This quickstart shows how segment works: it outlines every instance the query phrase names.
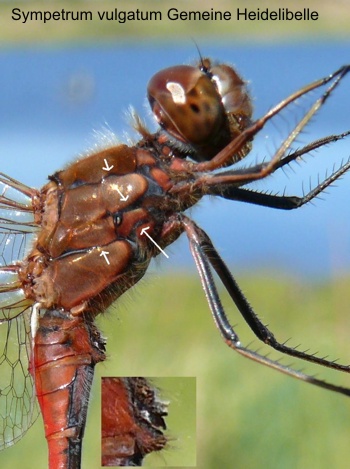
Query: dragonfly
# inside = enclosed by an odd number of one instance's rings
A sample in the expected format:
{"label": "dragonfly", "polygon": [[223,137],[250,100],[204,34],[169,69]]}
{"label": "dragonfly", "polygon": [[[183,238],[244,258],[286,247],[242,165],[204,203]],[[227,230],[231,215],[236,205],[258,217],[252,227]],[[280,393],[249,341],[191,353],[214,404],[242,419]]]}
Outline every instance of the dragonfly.
{"label": "dragonfly", "polygon": [[[50,176],[48,183],[38,191],[0,172],[0,256],[0,336],[1,340],[0,367],[0,444],[3,449],[19,440],[37,417],[37,401],[43,418],[48,447],[50,468],[80,468],[83,438],[91,386],[96,364],[105,360],[105,342],[96,325],[96,318],[143,277],[152,259],[161,253],[181,235],[185,233],[215,323],[224,341],[230,348],[247,358],[303,381],[348,396],[350,389],[305,374],[268,357],[241,342],[223,307],[213,273],[215,272],[241,315],[257,338],[280,353],[339,371],[349,373],[350,367],[300,350],[279,342],[254,311],[208,236],[185,212],[207,195],[284,210],[296,209],[310,202],[350,169],[349,159],[302,196],[274,195],[251,188],[254,182],[264,179],[317,149],[347,138],[350,131],[327,136],[294,150],[297,138],[342,82],[350,69],[347,65],[291,94],[257,120],[253,120],[251,99],[246,84],[233,67],[202,58],[197,65],[177,65],[155,73],[148,85],[148,100],[159,128],[151,133],[139,117],[134,116],[134,125],[141,138],[135,145],[114,144],[89,154]],[[304,96],[312,96],[301,117],[268,160],[245,167],[236,165],[250,153],[254,137],[270,122]],[[313,97],[316,90],[321,92],[318,97]]]}

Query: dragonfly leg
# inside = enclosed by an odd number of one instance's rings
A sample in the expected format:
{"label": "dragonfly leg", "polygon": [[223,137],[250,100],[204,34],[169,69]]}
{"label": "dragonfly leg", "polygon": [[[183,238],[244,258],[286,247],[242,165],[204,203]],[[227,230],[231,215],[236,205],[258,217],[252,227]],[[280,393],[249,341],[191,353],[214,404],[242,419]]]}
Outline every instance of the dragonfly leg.
{"label": "dragonfly leg", "polygon": [[212,274],[210,265],[214,268],[241,314],[255,335],[265,343],[282,353],[334,369],[343,371],[350,372],[350,367],[340,364],[302,352],[278,342],[272,333],[260,320],[248,302],[225,264],[217,252],[206,233],[187,217],[183,217],[182,222],[189,240],[191,252],[194,258],[209,305],[215,322],[226,343],[239,353],[253,360],[301,380],[306,381],[318,386],[350,396],[350,389],[328,383],[285,366],[243,346],[240,342],[239,338],[230,323],[223,308]]}
{"label": "dragonfly leg", "polygon": [[223,184],[216,184],[209,188],[209,193],[212,195],[216,195],[231,200],[235,200],[277,209],[289,210],[298,208],[306,204],[315,198],[329,186],[350,169],[350,159],[336,171],[310,191],[302,196],[288,196],[262,193],[244,188]]}

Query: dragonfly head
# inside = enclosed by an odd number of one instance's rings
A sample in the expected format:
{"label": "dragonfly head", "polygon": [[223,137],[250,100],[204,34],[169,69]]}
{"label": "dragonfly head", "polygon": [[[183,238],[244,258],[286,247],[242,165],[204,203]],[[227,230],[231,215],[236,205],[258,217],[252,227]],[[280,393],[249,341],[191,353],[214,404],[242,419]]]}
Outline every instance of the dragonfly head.
{"label": "dragonfly head", "polygon": [[[158,123],[172,138],[178,146],[184,145],[185,152],[197,161],[210,160],[214,156],[249,125],[252,112],[251,102],[245,84],[232,67],[224,64],[213,65],[209,59],[203,59],[198,66],[181,65],[168,68],[159,72],[152,77],[148,85],[148,98],[154,115]],[[249,150],[243,155],[234,155],[227,164],[231,164],[244,156]]]}

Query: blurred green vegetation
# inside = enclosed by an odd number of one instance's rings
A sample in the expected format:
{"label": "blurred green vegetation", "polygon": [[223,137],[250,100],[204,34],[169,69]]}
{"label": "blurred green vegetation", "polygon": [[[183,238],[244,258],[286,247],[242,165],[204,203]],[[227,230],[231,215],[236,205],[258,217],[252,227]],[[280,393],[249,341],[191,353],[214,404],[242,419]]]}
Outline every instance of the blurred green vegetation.
{"label": "blurred green vegetation", "polygon": [[[265,0],[263,4],[257,1],[246,2],[245,0],[216,0],[215,4],[208,0],[193,0],[189,3],[185,1],[159,0],[148,1],[132,0],[121,0],[116,3],[109,0],[86,0],[43,2],[37,0],[29,1],[18,0],[15,2],[3,0],[0,4],[0,45],[16,44],[18,45],[35,43],[40,45],[61,42],[96,42],[117,40],[118,42],[137,41],[141,37],[147,41],[187,41],[193,39],[220,40],[235,39],[246,41],[270,42],[277,40],[298,40],[308,38],[312,39],[322,36],[344,38],[349,38],[350,9],[347,1],[335,0],[331,3],[326,0],[310,0],[304,5],[291,0],[285,0],[282,5],[279,0]],[[254,10],[288,8],[293,11],[301,10],[305,7],[318,12],[320,18],[316,21],[236,21],[236,8]],[[23,12],[34,11],[92,11],[93,21],[50,21],[45,24],[39,21],[13,21],[12,16],[12,8],[20,8]],[[123,23],[113,20],[99,20],[97,11],[114,11],[115,7],[120,11],[162,11],[162,21],[127,21]],[[171,8],[176,8],[180,11],[209,11],[213,10],[222,12],[227,11],[231,12],[233,18],[229,21],[210,21],[168,20],[167,11]]]}
{"label": "blurred green vegetation", "polygon": [[[350,402],[344,397],[292,379],[241,357],[224,345],[214,326],[198,278],[185,275],[159,277],[151,273],[146,279],[99,319],[98,324],[107,339],[107,361],[98,365],[93,389],[84,446],[83,469],[94,469],[100,467],[100,376],[197,377],[197,466],[204,469],[224,468],[245,469],[302,469],[313,467],[320,469],[347,469],[350,452],[348,432],[350,416]],[[239,282],[254,308],[282,342],[291,337],[290,344],[304,347],[347,363],[350,323],[348,308],[350,301],[349,279],[340,279],[327,283],[310,284],[278,275],[261,274],[242,278]],[[147,464],[167,467],[180,466],[190,467],[189,461],[193,461],[193,432],[188,425],[193,409],[193,383],[188,387],[179,380],[154,381],[163,387],[163,397],[170,400],[169,432],[170,442],[168,449],[149,458]],[[41,422],[38,422],[18,444],[0,454],[1,469],[46,467],[47,452]],[[336,383],[350,386],[348,377],[287,358],[282,361]],[[226,309],[242,340],[247,344],[253,339],[224,294]],[[251,347],[261,347],[256,339]]]}

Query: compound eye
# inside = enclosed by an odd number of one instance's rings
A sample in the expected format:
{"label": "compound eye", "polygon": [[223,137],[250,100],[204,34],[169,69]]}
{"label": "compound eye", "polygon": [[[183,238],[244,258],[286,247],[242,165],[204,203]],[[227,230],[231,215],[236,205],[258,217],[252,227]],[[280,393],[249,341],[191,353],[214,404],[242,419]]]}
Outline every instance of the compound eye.
{"label": "compound eye", "polygon": [[250,98],[246,88],[246,84],[236,72],[233,68],[225,64],[220,64],[215,66],[211,67],[210,72],[212,75],[212,80],[214,80],[217,86],[218,91],[221,97],[226,113],[235,116],[236,120],[238,121],[243,119],[248,126],[252,115],[252,106]]}
{"label": "compound eye", "polygon": [[152,77],[148,85],[148,97],[153,112],[159,124],[168,132],[178,140],[195,145],[205,145],[216,136],[226,117],[223,105],[215,83],[209,74],[195,67],[189,66],[175,66],[161,71]]}

